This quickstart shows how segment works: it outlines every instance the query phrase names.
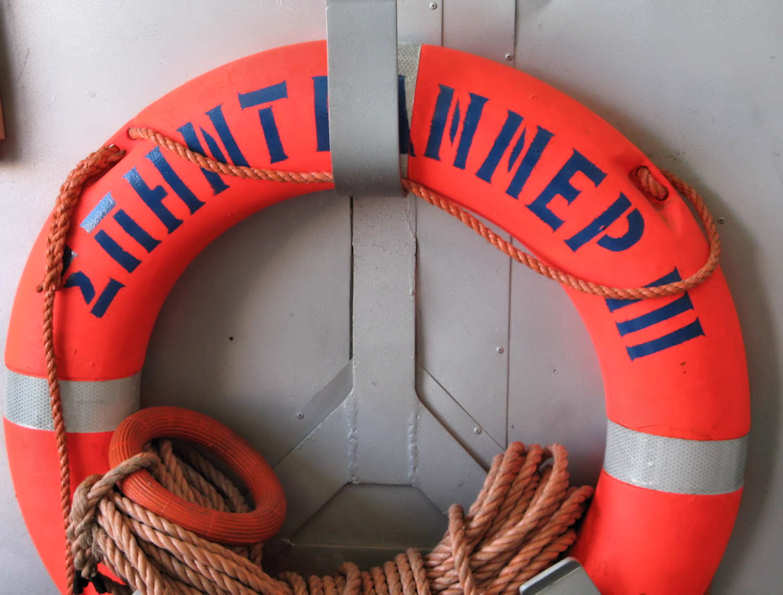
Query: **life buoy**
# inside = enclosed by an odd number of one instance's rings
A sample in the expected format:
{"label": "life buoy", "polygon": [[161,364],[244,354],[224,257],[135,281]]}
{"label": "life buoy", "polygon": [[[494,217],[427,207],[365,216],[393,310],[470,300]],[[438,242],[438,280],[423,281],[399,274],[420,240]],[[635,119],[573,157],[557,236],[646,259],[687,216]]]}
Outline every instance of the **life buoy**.
{"label": "life buoy", "polygon": [[[108,140],[127,152],[122,160],[83,193],[69,238],[63,288],[57,295],[55,333],[74,483],[107,469],[107,452],[113,428],[139,406],[139,381],[148,340],[160,307],[181,271],[210,241],[247,216],[277,202],[332,185],[261,182],[217,175],[180,159],[151,142],[129,139],[128,127],[149,127],[227,163],[301,171],[330,170],[326,90],[326,46],[322,41],[280,48],[236,61],[193,80],[149,106]],[[401,149],[407,176],[501,226],[548,263],[588,279],[615,286],[630,287],[660,284],[687,276],[704,262],[708,249],[697,222],[675,190],[641,152],[604,121],[573,100],[522,72],[465,53],[423,45],[401,74]],[[567,289],[594,339],[604,377],[608,428],[604,469],[574,552],[603,593],[704,593],[728,540],[740,501],[749,418],[749,389],[741,331],[725,279],[719,269],[700,286],[674,297],[642,301],[605,299]],[[4,424],[10,465],[20,505],[38,551],[58,585],[64,584],[61,556],[64,545],[57,508],[58,478],[41,335],[42,296],[35,290],[41,281],[47,242],[40,234],[24,271],[11,317],[6,356],[9,382]],[[629,172],[643,164],[668,188],[669,199],[652,203],[630,181]]]}

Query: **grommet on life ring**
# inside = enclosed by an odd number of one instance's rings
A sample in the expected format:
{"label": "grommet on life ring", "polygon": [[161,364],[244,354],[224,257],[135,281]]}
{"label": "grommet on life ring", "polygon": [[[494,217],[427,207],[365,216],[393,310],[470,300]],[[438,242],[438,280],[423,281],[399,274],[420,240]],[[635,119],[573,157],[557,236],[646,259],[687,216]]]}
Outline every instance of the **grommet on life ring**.
{"label": "grommet on life ring", "polygon": [[[330,170],[326,90],[326,47],[322,41],[285,47],[239,60],[195,79],[149,106],[108,140],[126,152],[124,158],[83,193],[69,238],[63,288],[56,297],[55,344],[61,359],[62,390],[74,486],[89,474],[105,472],[111,431],[139,406],[139,379],[151,330],[165,297],[186,265],[213,239],[255,211],[295,196],[332,187],[331,183],[299,184],[246,180],[206,171],[148,140],[129,138],[129,127],[153,129],[229,165],[304,171]],[[617,287],[664,284],[688,276],[705,262],[709,247],[686,204],[653,164],[623,136],[580,104],[526,74],[474,56],[438,47],[422,46],[409,60],[400,60],[401,147],[404,175],[503,227],[546,262],[586,279]],[[740,501],[749,418],[749,387],[740,328],[726,282],[719,269],[700,286],[671,297],[647,300],[617,300],[567,290],[593,337],[604,376],[608,425],[604,469],[574,552],[602,593],[704,593],[717,567],[729,537]],[[4,424],[9,459],[19,503],[38,551],[58,586],[64,584],[61,556],[64,546],[58,509],[58,474],[41,335],[42,296],[38,292],[46,250],[45,232],[38,237],[22,277],[12,315],[6,353],[9,382]],[[667,188],[667,200],[649,201],[629,180],[629,172],[643,165]]]}

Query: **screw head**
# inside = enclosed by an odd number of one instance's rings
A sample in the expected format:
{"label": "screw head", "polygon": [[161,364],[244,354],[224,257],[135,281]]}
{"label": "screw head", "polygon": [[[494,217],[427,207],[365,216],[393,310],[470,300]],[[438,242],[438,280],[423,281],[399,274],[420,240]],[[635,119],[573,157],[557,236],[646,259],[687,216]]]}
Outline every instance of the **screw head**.
{"label": "screw head", "polygon": [[300,411],[296,413],[296,418],[300,420],[304,419],[304,413]]}
{"label": "screw head", "polygon": [[509,52],[506,52],[504,56],[505,61],[510,62],[513,60],[513,53]]}
{"label": "screw head", "polygon": [[499,354],[503,354],[505,350],[503,346],[497,346],[496,348],[496,352]]}
{"label": "screw head", "polygon": [[477,435],[481,434],[482,432],[482,428],[479,426],[477,425],[473,427],[473,433]]}
{"label": "screw head", "polygon": [[436,10],[438,7],[438,6],[437,2],[433,1],[432,0],[429,4],[429,8],[432,10]]}

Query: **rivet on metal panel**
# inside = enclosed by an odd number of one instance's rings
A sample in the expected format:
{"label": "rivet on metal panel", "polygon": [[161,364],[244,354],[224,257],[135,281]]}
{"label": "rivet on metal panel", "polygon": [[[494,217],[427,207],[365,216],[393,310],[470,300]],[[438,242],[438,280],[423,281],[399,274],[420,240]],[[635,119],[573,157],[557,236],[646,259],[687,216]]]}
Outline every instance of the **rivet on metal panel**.
{"label": "rivet on metal panel", "polygon": [[432,1],[432,2],[429,3],[429,8],[432,10],[437,10],[438,6],[437,2]]}

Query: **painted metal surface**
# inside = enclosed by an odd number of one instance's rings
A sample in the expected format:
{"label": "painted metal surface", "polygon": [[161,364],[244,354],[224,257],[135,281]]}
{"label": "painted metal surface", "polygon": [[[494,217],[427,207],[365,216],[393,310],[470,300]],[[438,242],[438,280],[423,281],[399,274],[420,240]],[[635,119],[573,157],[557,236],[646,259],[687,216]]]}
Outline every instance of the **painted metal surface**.
{"label": "painted metal surface", "polygon": [[[377,519],[394,501],[415,514],[401,519],[399,528],[377,525],[391,551],[402,543],[422,544],[444,528],[438,509],[452,500],[472,500],[473,493],[451,491],[444,482],[456,478],[474,486],[481,473],[442,466],[452,459],[450,449],[437,452],[426,444],[430,428],[448,427],[458,438],[448,444],[485,464],[509,439],[562,442],[569,448],[576,478],[593,478],[601,465],[605,427],[601,382],[594,353],[578,316],[560,289],[513,265],[442,213],[417,205],[416,388],[425,408],[416,409],[421,454],[412,487],[350,486],[322,507],[319,499],[308,500],[312,478],[337,491],[348,481],[347,456],[318,459],[328,435],[345,442],[348,427],[340,403],[352,385],[347,378],[351,354],[351,208],[349,200],[322,193],[277,207],[244,223],[207,249],[177,284],[155,328],[141,391],[145,403],[178,403],[214,415],[249,438],[277,467],[285,482],[293,481],[289,495],[300,548],[325,545],[322,535],[332,530],[343,547],[324,565],[333,569],[340,551],[360,554],[359,515],[347,516],[367,504],[366,518]],[[780,76],[782,8],[771,0],[749,7],[726,1],[557,3],[545,0],[518,0],[515,65],[560,87],[606,117],[659,163],[698,185],[725,222],[723,264],[743,321],[754,393],[754,422],[744,500],[736,531],[711,592],[775,592],[783,517],[776,503],[782,495],[780,390],[783,385],[783,310],[776,296],[783,294],[778,268],[783,242],[776,228],[783,166],[781,160],[783,81]],[[68,169],[130,115],[177,84],[232,59],[266,48],[325,36],[324,2],[317,0],[213,3],[199,0],[108,4],[95,0],[36,4],[16,0],[0,4],[2,89],[8,137],[0,147],[0,338],[4,339],[13,291],[33,240]],[[0,481],[0,513],[4,539],[0,540],[0,592],[47,592],[50,585],[25,530],[9,483]],[[399,34],[482,53],[481,47],[464,47],[450,31],[456,4],[476,5],[468,0],[399,0]],[[483,24],[487,55],[502,61],[508,39],[508,21]],[[485,16],[466,11],[468,33]]]}
{"label": "painted metal surface", "polygon": [[443,2],[439,2],[435,0],[397,0],[398,14],[398,37],[400,42],[407,43],[438,45],[442,43]]}

